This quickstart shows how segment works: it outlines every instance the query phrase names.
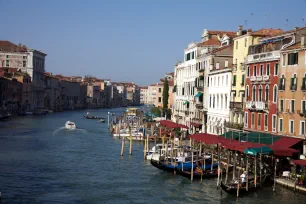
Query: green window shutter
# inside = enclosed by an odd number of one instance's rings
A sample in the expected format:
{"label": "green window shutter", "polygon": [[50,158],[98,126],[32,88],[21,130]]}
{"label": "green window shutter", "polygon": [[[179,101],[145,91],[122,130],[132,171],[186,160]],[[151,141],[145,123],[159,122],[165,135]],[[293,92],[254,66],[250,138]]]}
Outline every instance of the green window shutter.
{"label": "green window shutter", "polygon": [[245,81],[244,83],[245,79],[245,75],[243,73],[242,78],[241,86],[242,85],[244,85]]}
{"label": "green window shutter", "polygon": [[302,101],[302,110],[303,108],[302,112],[305,113],[306,111],[306,101]]}

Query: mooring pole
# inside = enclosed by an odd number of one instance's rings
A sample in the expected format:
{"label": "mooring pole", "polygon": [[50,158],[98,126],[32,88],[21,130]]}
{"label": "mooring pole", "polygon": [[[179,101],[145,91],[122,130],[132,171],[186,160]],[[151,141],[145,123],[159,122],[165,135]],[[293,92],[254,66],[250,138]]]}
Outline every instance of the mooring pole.
{"label": "mooring pole", "polygon": [[247,155],[246,162],[246,173],[247,171],[246,178],[246,191],[248,191],[248,157]]}
{"label": "mooring pole", "polygon": [[229,167],[230,157],[230,153],[231,153],[228,149],[227,154],[227,160],[226,173],[225,183],[227,183],[228,179]]}
{"label": "mooring pole", "polygon": [[[132,139],[131,126],[129,126],[130,142],[130,145],[129,154],[132,155]],[[120,130],[119,129],[119,131],[120,131]]]}
{"label": "mooring pole", "polygon": [[124,153],[124,149],[125,137],[122,137],[122,144],[121,151],[121,155],[122,157]]}
{"label": "mooring pole", "polygon": [[[193,151],[193,147],[191,146],[192,162],[191,175],[191,181],[193,181],[193,176],[194,168],[193,170],[194,164],[193,166],[194,158]],[[191,143],[191,138],[190,140],[190,145]]]}

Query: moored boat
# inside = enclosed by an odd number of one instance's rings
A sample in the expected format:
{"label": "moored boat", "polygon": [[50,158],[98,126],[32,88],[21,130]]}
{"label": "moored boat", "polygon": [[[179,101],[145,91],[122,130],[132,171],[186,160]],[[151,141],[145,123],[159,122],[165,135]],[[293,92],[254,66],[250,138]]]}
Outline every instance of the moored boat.
{"label": "moored boat", "polygon": [[69,130],[73,130],[76,129],[76,126],[74,122],[68,121],[65,123],[65,128]]}

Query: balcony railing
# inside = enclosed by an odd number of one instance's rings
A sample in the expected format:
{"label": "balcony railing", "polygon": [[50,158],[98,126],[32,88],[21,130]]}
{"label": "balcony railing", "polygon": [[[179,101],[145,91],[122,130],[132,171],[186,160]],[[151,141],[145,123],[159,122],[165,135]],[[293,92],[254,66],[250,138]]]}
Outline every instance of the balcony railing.
{"label": "balcony railing", "polygon": [[237,71],[237,64],[232,64],[233,68],[232,70],[235,71]]}
{"label": "balcony railing", "polygon": [[293,85],[291,85],[290,88],[291,91],[296,91],[297,89],[297,85],[295,84]]}
{"label": "balcony railing", "polygon": [[197,102],[199,103],[195,103],[197,104],[195,105],[197,109],[203,109],[203,102]]}
{"label": "balcony railing", "polygon": [[262,76],[256,76],[256,81],[260,82],[264,79],[263,78]]}
{"label": "balcony railing", "polygon": [[280,59],[280,51],[271,51],[273,52],[260,53],[258,54],[248,55],[248,62],[251,63],[259,61],[268,60],[275,60]]}
{"label": "balcony railing", "polygon": [[243,103],[241,102],[230,102],[230,109],[242,110],[243,108]]}
{"label": "balcony railing", "polygon": [[269,79],[269,75],[264,75],[263,77],[263,81],[268,81]]}
{"label": "balcony railing", "polygon": [[256,76],[251,76],[250,79],[251,83],[252,82],[256,81]]}
{"label": "balcony railing", "polygon": [[248,101],[246,104],[246,108],[250,110],[263,111],[268,109],[268,104],[267,102],[259,101]]}

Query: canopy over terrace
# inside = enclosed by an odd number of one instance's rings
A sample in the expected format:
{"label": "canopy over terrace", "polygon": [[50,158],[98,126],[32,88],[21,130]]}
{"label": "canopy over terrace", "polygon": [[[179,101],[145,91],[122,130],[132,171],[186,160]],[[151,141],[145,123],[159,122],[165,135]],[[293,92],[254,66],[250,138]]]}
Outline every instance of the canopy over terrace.
{"label": "canopy over terrace", "polygon": [[249,149],[261,151],[271,149],[275,155],[280,156],[292,156],[293,153],[299,152],[300,151],[290,148],[291,147],[299,142],[303,141],[302,140],[294,138],[284,137],[282,137],[276,142],[271,145],[267,146],[267,144],[248,142],[243,142],[233,139],[229,139],[222,136],[218,136],[205,133],[201,133],[199,134],[195,134],[189,137],[191,138],[198,142],[201,142],[205,144],[222,144],[224,148],[236,151],[243,152]]}
{"label": "canopy over terrace", "polygon": [[189,129],[188,128],[186,125],[180,124],[175,123],[169,120],[161,120],[160,123],[161,126],[164,126],[170,129],[179,128]]}

